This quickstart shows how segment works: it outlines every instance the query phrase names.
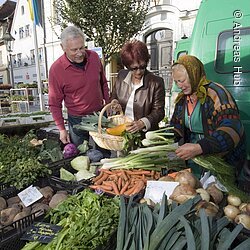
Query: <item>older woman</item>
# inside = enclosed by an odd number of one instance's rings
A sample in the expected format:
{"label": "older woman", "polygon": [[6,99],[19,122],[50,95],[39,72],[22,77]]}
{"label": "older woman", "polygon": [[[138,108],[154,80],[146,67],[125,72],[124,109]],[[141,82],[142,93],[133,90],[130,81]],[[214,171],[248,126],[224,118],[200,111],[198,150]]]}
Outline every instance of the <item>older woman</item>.
{"label": "older woman", "polygon": [[160,77],[155,75],[147,70],[147,67],[150,57],[146,44],[138,40],[134,40],[126,43],[120,52],[122,64],[128,69],[122,69],[119,73],[111,95],[111,100],[116,100],[117,106],[121,107],[126,116],[132,120],[131,125],[127,127],[127,131],[134,133],[140,131],[154,130],[158,129],[158,124],[164,117],[165,113],[164,109],[165,101],[164,80]]}
{"label": "older woman", "polygon": [[[229,91],[219,84],[206,79],[204,67],[200,60],[194,56],[186,55],[179,58],[177,62],[172,67],[172,73],[174,81],[181,90],[175,101],[175,109],[170,124],[175,127],[179,138],[182,142],[180,147],[176,151],[177,156],[185,160],[189,160],[197,155],[206,154],[220,153],[226,161],[237,168],[238,172],[240,172],[244,161],[246,157],[245,138],[245,134],[243,126],[240,120],[239,112],[235,101]],[[193,164],[192,161],[187,162],[192,169],[196,175],[201,175],[201,169]]]}

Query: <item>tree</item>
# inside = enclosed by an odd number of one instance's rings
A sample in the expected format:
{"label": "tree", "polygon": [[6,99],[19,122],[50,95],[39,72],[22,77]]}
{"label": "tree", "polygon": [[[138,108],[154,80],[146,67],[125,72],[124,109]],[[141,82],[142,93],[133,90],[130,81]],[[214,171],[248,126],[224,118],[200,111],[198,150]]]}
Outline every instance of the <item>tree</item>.
{"label": "tree", "polygon": [[69,23],[73,24],[83,30],[88,39],[94,41],[96,47],[102,47],[105,62],[108,62],[113,54],[117,53],[125,42],[135,36],[142,28],[148,9],[148,1],[144,0],[67,0],[63,1],[58,1],[56,7],[60,14],[62,19],[61,26],[64,27]]}

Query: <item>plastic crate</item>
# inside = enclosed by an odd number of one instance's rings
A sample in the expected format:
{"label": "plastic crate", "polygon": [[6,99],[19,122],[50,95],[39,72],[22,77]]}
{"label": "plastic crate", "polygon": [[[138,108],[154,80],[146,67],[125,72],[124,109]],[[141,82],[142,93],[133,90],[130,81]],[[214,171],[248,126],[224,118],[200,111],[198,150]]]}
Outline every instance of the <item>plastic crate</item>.
{"label": "plastic crate", "polygon": [[15,187],[11,186],[10,185],[5,183],[1,183],[0,186],[0,197],[2,197],[6,199],[7,199],[16,195],[17,193],[17,189]]}
{"label": "plastic crate", "polygon": [[[4,227],[0,228],[0,250],[19,250],[24,246],[26,242],[20,239],[22,235],[26,230],[27,228],[35,222],[43,221],[45,213],[37,217],[35,216],[37,212],[36,212],[9,225]],[[68,193],[73,195],[85,189],[84,185],[79,185],[78,183],[66,182],[56,177],[52,176],[51,177],[41,178],[36,181],[33,185],[34,186],[44,187],[48,185],[52,187],[55,192],[61,190],[67,191]],[[2,195],[1,196],[7,199],[16,195],[21,190],[18,190],[14,187],[9,187],[8,184],[0,184],[0,190]]]}
{"label": "plastic crate", "polygon": [[116,249],[117,241],[117,231],[115,231],[111,236],[110,238],[105,245],[101,246],[99,246],[95,249],[98,250],[114,250]]}
{"label": "plastic crate", "polygon": [[21,240],[20,238],[27,228],[35,222],[40,221],[44,218],[44,215],[39,215],[41,216],[36,217],[36,213],[33,213],[19,220],[14,222],[11,224],[0,229],[0,249],[3,250],[18,250],[22,248],[26,243],[26,242]]}
{"label": "plastic crate", "polygon": [[55,192],[58,191],[63,190],[68,192],[66,193],[73,195],[78,193],[84,190],[87,187],[75,182],[65,181],[55,176],[46,176],[48,177],[38,179],[33,185],[34,186],[43,187],[47,186],[51,186]]}
{"label": "plastic crate", "polygon": [[[49,168],[52,172],[51,176],[49,177],[52,181],[55,180],[63,184],[63,182],[65,186],[74,186],[81,189],[80,187],[85,188],[92,184],[92,183],[91,179],[78,181],[67,181],[60,179],[60,168],[63,168],[73,174],[77,173],[77,171],[72,168],[70,164],[71,160],[75,158],[76,157],[71,157],[73,158],[69,158],[54,162],[50,163],[49,164]],[[82,155],[84,154],[80,154],[78,155]]]}

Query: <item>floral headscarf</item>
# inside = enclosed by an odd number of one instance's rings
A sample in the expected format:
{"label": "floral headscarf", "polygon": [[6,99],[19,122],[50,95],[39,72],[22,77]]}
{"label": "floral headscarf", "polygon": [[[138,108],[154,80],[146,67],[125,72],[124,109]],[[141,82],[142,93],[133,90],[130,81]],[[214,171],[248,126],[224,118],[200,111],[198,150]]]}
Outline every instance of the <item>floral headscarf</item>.
{"label": "floral headscarf", "polygon": [[[200,60],[194,56],[188,55],[184,55],[179,58],[176,63],[174,63],[172,67],[177,64],[180,64],[184,66],[187,71],[189,77],[192,90],[192,93],[196,92],[196,94],[202,105],[205,101],[205,99],[207,94],[204,85],[207,85],[210,81],[206,79],[206,75],[205,73],[204,66]],[[175,101],[176,104],[181,98],[184,94],[182,91],[177,97]]]}

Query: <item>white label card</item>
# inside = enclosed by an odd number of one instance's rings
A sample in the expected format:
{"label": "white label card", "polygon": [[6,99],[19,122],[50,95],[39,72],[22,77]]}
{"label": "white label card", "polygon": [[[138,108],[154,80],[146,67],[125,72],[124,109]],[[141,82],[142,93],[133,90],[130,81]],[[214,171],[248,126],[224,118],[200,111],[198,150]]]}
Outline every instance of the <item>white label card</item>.
{"label": "white label card", "polygon": [[42,193],[35,187],[33,187],[32,185],[30,186],[19,193],[18,194],[19,197],[25,206],[26,207],[28,207],[29,206],[43,197]]}
{"label": "white label card", "polygon": [[166,194],[168,199],[170,198],[168,197],[172,194],[175,187],[179,185],[179,182],[175,182],[159,181],[147,181],[147,185],[146,190],[144,197],[144,198],[148,198],[150,199],[155,203],[160,203],[164,193]]}

